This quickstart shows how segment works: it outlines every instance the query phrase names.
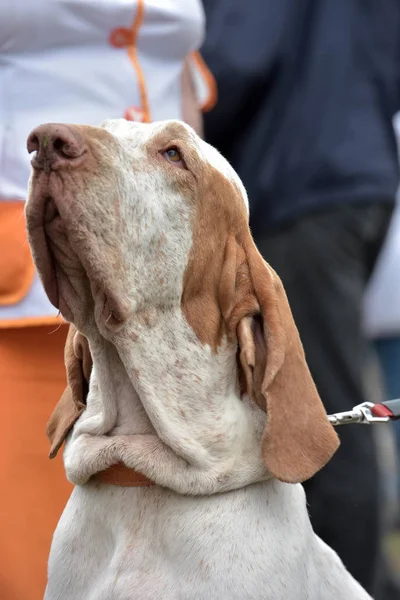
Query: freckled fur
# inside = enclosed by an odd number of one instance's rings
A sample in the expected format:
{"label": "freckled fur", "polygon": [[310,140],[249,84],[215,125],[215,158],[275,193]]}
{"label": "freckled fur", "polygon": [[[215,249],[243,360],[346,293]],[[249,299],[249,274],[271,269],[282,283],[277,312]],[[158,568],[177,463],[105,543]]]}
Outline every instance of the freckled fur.
{"label": "freckled fur", "polygon": [[[88,143],[88,160],[79,172],[63,173],[50,184],[64,202],[59,202],[64,232],[56,259],[60,262],[59,286],[67,319],[73,323],[66,350],[69,385],[50,422],[49,434],[55,451],[68,433],[64,454],[67,477],[76,485],[56,530],[49,559],[49,580],[44,600],[150,600],[154,599],[233,600],[365,600],[369,597],[345,570],[339,558],[311,530],[302,486],[277,480],[299,481],[323,466],[338,445],[314,388],[280,281],[257,253],[248,230],[248,202],[241,182],[226,161],[181,122],[142,124],[121,121],[104,122],[103,128],[80,128]],[[95,482],[91,476],[120,461],[156,482],[154,487],[126,488]],[[189,172],[176,169],[161,158],[158,145],[171,139],[180,140]],[[27,218],[32,248],[39,270],[42,263],[41,237],[35,234],[34,201],[28,201]],[[305,417],[288,422],[295,402],[303,405]],[[108,304],[123,320],[110,321],[104,310],[105,297]],[[257,335],[254,323],[264,323]]]}

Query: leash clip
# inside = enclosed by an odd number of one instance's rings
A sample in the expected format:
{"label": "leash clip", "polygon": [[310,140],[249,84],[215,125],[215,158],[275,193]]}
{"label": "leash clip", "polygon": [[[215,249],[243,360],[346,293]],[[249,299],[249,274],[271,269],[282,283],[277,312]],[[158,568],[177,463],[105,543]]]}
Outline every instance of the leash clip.
{"label": "leash clip", "polygon": [[372,413],[371,408],[375,406],[373,402],[365,402],[356,406],[351,410],[332,414],[327,416],[329,421],[333,426],[343,425],[353,423],[368,424],[388,422],[391,420],[389,416],[377,416]]}

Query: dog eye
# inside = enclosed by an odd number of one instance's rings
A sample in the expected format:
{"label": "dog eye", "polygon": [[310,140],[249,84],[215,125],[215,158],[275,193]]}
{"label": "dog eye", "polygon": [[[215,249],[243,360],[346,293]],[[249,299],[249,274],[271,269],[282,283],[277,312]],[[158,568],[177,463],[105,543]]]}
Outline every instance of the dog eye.
{"label": "dog eye", "polygon": [[183,163],[183,160],[181,155],[179,151],[176,147],[171,147],[163,152],[164,159],[165,158],[170,162],[177,163],[175,164]]}

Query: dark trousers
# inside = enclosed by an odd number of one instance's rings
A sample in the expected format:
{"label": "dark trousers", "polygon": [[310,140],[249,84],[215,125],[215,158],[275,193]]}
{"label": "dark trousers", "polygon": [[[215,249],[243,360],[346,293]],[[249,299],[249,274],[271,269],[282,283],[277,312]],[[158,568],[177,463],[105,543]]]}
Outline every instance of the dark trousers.
{"label": "dark trousers", "polygon": [[[283,281],[304,347],[307,360],[320,395],[328,413],[347,410],[366,400],[364,376],[370,348],[362,332],[361,321],[362,301],[366,285],[385,236],[392,212],[392,205],[377,204],[345,205],[310,214],[283,228],[255,238],[263,257],[273,266]],[[371,426],[347,425],[338,429],[341,441],[340,449],[326,467],[305,485],[312,524],[317,534],[337,552],[350,572],[372,594],[376,593],[377,574],[380,564],[381,525],[380,506],[380,485],[376,453]]]}

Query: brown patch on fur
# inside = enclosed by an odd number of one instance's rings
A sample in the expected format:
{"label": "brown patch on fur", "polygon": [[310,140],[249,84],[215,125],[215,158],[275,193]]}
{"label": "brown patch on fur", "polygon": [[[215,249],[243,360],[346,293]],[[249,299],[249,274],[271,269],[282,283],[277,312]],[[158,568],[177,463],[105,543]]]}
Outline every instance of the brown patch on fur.
{"label": "brown patch on fur", "polygon": [[73,325],[70,325],[65,347],[65,351],[64,355],[67,375],[67,386],[63,394],[51,416],[47,424],[46,433],[51,445],[49,457],[53,458],[57,455],[58,451],[75,423],[86,407],[86,399],[92,363],[90,352],[87,339],[78,332]]}
{"label": "brown patch on fur", "polygon": [[[90,172],[98,173],[100,167],[103,162],[109,160],[109,157],[116,146],[116,142],[114,136],[108,131],[100,127],[85,125],[70,125],[69,127],[77,130],[79,135],[83,138],[86,148],[86,156],[85,160],[79,168],[79,173]],[[105,150],[106,152],[106,159],[105,156]]]}
{"label": "brown patch on fur", "polygon": [[104,146],[109,146],[110,142],[114,144],[114,138],[112,134],[108,131],[103,128],[89,125],[73,125],[78,129],[80,133],[84,138],[86,142],[90,145],[91,141],[95,140],[100,143]]}
{"label": "brown patch on fur", "polygon": [[[196,203],[195,210],[192,248],[185,274],[183,286],[182,308],[187,320],[194,330],[202,343],[206,343],[216,352],[227,326],[222,318],[221,309],[228,311],[235,285],[236,269],[236,258],[230,256],[225,259],[226,242],[229,236],[242,237],[248,227],[245,206],[238,190],[222,174],[207,164],[200,182],[200,189]],[[226,291],[224,282],[229,283]],[[224,288],[222,296],[219,291]]]}
{"label": "brown patch on fur", "polygon": [[268,417],[262,443],[263,458],[267,468],[278,479],[289,482],[303,481],[315,474],[332,456],[339,444],[337,436],[329,422],[306,363],[302,346],[281,281],[260,255],[250,234],[244,203],[237,188],[220,173],[208,165],[204,170],[203,187],[197,201],[192,249],[185,275],[182,302],[183,313],[201,342],[208,345],[217,352],[223,336],[238,343],[239,381],[242,391],[246,391],[267,413]]}
{"label": "brown patch on fur", "polygon": [[148,150],[157,151],[164,147],[168,147],[172,143],[183,144],[190,144],[191,140],[191,135],[185,126],[185,125],[178,121],[173,121],[167,125],[166,125],[157,133],[153,135],[147,146]]}
{"label": "brown patch on fur", "polygon": [[[197,155],[193,147],[193,140],[190,133],[183,124],[176,122],[172,122],[166,126],[158,133],[154,135],[148,143],[146,147],[149,171],[155,168],[162,168],[167,170],[167,180],[170,185],[174,187],[186,198],[195,201],[197,197],[198,187],[196,184],[196,180],[201,170],[198,163]],[[187,169],[183,169],[170,163],[162,156],[162,152],[175,146],[180,150]]]}

